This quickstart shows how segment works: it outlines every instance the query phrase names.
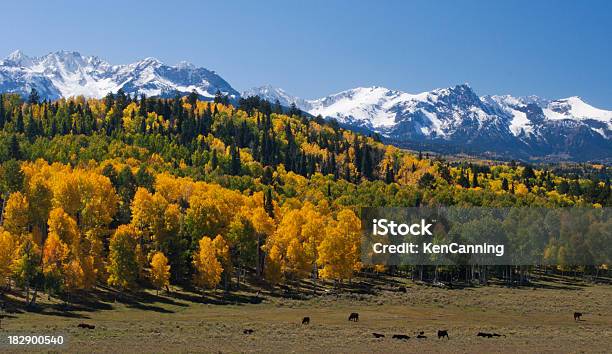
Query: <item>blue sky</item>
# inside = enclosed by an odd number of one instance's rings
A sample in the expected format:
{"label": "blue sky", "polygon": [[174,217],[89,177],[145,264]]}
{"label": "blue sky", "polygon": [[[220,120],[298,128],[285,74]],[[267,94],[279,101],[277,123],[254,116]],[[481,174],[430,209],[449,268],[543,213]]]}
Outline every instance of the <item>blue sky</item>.
{"label": "blue sky", "polygon": [[83,1],[21,1],[2,3],[0,56],[5,56],[17,48],[34,57],[59,49],[74,50],[90,55],[97,55],[115,64],[132,62],[150,55],[172,65],[183,59],[216,71],[238,90],[268,83],[305,98],[315,98],[353,87],[378,85],[414,93],[467,82],[480,94],[539,95],[550,99],[578,95],[597,107],[612,109],[612,1],[333,1],[180,1],[174,2],[98,1],[90,5]]}

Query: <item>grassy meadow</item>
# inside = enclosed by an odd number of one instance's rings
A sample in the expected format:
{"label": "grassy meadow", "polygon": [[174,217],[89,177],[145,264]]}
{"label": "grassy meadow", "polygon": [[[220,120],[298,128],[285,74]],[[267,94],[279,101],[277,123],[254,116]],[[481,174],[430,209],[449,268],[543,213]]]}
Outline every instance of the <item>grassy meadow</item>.
{"label": "grassy meadow", "polygon": [[[609,352],[612,347],[612,290],[609,285],[593,285],[558,277],[539,279],[534,286],[515,288],[498,285],[449,289],[442,289],[397,278],[373,279],[360,279],[338,292],[327,286],[315,296],[304,286],[300,290],[293,288],[271,292],[250,285],[228,295],[220,291],[202,295],[176,288],[170,294],[151,291],[121,295],[105,289],[70,299],[70,303],[42,294],[37,308],[26,310],[19,305],[18,293],[4,293],[3,300],[9,304],[0,333],[63,334],[68,337],[66,345],[58,348],[40,347],[8,348],[9,352],[47,352],[55,350],[63,352],[217,352],[227,353],[246,352],[453,352],[472,353],[476,352],[601,353]],[[480,331],[498,333],[506,336],[490,339],[475,336]],[[437,329],[448,329],[450,339],[437,339]],[[359,312],[360,322],[348,322],[350,312]],[[392,334],[406,334],[412,338],[406,340],[392,339]],[[79,322],[95,325],[93,330],[77,328]],[[581,321],[573,321],[574,311],[585,313]],[[310,325],[301,325],[304,315],[311,318]],[[424,330],[427,339],[416,339],[416,334]],[[385,334],[385,338],[375,339],[372,332]],[[243,334],[244,329],[253,329],[253,334]],[[404,285],[406,292],[398,291]]]}

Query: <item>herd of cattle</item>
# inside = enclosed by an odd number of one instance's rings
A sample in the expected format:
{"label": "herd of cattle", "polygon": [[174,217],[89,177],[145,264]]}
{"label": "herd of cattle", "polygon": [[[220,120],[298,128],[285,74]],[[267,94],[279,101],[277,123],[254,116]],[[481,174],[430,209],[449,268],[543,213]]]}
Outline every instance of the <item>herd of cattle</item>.
{"label": "herd of cattle", "polygon": [[[475,335],[478,337],[488,338],[501,337],[507,337],[503,334],[483,332],[479,332]],[[438,330],[437,335],[438,339],[447,338],[445,339],[450,339],[448,332],[448,330]],[[401,340],[407,340],[411,338],[410,336],[403,334],[393,334],[391,338]],[[359,322],[359,313],[354,312],[349,315],[348,320],[354,322]],[[309,325],[312,319],[308,316],[302,318],[302,325]],[[574,321],[580,321],[583,313],[578,312],[574,312]],[[416,336],[417,339],[426,339],[427,337],[424,332],[425,331],[420,331]],[[385,334],[373,332],[372,335],[376,338],[386,338]],[[251,329],[246,329],[242,332],[245,334],[253,334],[255,330]]]}
{"label": "herd of cattle", "polygon": [[[479,332],[475,335],[478,337],[488,338],[501,337],[506,337],[505,335],[496,333]],[[450,339],[448,332],[448,330],[438,330],[437,335],[438,339],[447,338],[445,339]],[[393,334],[391,338],[401,340],[407,340],[411,338],[410,336],[403,334]],[[359,313],[354,312],[349,315],[348,320],[354,322],[359,322]],[[84,323],[79,323],[77,327],[87,329],[95,329],[95,325],[88,324]],[[302,325],[309,325],[312,319],[308,316],[302,318]],[[574,312],[574,321],[580,321],[583,313],[578,312]],[[420,331],[416,336],[417,339],[426,339],[427,337],[424,332],[425,331]],[[386,338],[385,334],[373,332],[372,335],[376,338]],[[254,329],[244,329],[242,334],[252,334],[255,332]]]}

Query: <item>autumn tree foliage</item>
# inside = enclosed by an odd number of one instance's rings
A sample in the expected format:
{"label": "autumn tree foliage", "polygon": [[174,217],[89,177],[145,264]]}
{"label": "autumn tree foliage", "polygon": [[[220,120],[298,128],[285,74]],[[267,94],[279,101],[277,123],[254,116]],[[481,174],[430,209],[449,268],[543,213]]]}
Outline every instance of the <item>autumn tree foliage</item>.
{"label": "autumn tree foliage", "polygon": [[35,302],[36,288],[34,283],[41,271],[39,267],[40,261],[40,250],[36,244],[29,238],[22,243],[17,251],[16,259],[13,263],[13,272],[16,282],[24,288],[26,295],[25,299],[27,304],[30,304],[30,290],[34,285],[34,295],[31,302]]}
{"label": "autumn tree foliage", "polygon": [[8,231],[0,230],[0,286],[4,286],[10,282],[10,278],[13,274],[13,270],[12,267],[15,260],[18,247],[17,241],[15,237],[11,235]]}
{"label": "autumn tree foliage", "polygon": [[165,255],[161,252],[156,252],[153,256],[151,260],[150,267],[151,268],[150,275],[151,282],[156,289],[159,294],[159,289],[166,287],[168,287],[169,283],[170,275],[170,267],[168,264],[168,260]]}
{"label": "autumn tree foliage", "polygon": [[50,233],[46,240],[43,251],[42,264],[43,262],[42,268],[47,280],[48,287],[56,289],[59,288],[59,284],[64,281],[63,277],[66,273],[64,268],[68,266],[67,261],[69,254],[69,247],[62,241],[57,233]]}
{"label": "autumn tree foliage", "polygon": [[361,235],[360,220],[352,211],[347,209],[338,213],[336,221],[331,223],[325,231],[325,235],[318,248],[319,256],[317,261],[322,268],[319,272],[322,278],[338,280],[341,281],[346,279],[350,280],[352,278],[354,271],[360,268],[359,260],[360,258],[360,239]]}
{"label": "autumn tree foliage", "polygon": [[216,287],[220,282],[223,269],[222,265],[218,258],[218,252],[210,237],[205,236],[200,239],[197,252],[194,256],[193,264],[196,271],[194,275],[194,283],[201,288],[212,289]]}
{"label": "autumn tree foliage", "polygon": [[[246,99],[233,106],[223,97],[207,103],[194,96],[183,98],[137,98],[118,92],[100,100],[77,97],[55,101],[25,100],[13,95],[0,95],[0,196],[2,200],[0,243],[0,282],[13,281],[26,290],[68,291],[93,288],[102,282],[124,290],[143,283],[148,278],[157,289],[173,283],[211,289],[217,287],[223,278],[224,289],[232,290],[232,278],[250,272],[272,284],[284,282],[296,284],[307,278],[339,281],[350,280],[361,267],[359,260],[359,219],[356,213],[361,206],[397,206],[404,207],[450,205],[493,207],[531,206],[546,207],[608,207],[612,205],[611,167],[598,164],[535,166],[523,163],[432,158],[380,143],[380,139],[344,130],[334,123],[302,116],[298,109],[288,113],[259,98]],[[594,225],[585,234],[585,239],[551,240],[541,251],[543,259],[555,260],[561,269],[596,273],[609,265],[605,245],[597,241],[608,225]],[[591,269],[572,265],[577,262],[567,243],[586,249],[597,265]],[[462,272],[471,265],[460,265]]]}
{"label": "autumn tree foliage", "polygon": [[111,238],[109,247],[108,282],[109,285],[118,287],[121,289],[129,289],[135,286],[139,270],[136,249],[137,243],[136,241],[137,233],[134,227],[127,225],[121,225],[115,232]]}

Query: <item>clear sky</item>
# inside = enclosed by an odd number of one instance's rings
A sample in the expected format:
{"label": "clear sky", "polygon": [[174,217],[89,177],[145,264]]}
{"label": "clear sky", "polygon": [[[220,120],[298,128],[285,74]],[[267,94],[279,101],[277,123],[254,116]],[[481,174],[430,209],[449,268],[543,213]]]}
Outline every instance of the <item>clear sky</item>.
{"label": "clear sky", "polygon": [[17,48],[34,57],[62,49],[79,51],[83,54],[99,56],[114,64],[121,64],[152,56],[170,64],[185,60],[217,72],[239,91],[256,85],[271,84],[303,98],[316,98],[353,87],[378,85],[414,93],[467,82],[480,94],[540,95],[551,99],[577,95],[599,108],[612,109],[612,1],[500,1],[358,1],[291,1],[149,1],[145,2],[104,0],[90,4],[86,1],[20,1],[4,2],[0,8],[0,56],[4,57]]}

